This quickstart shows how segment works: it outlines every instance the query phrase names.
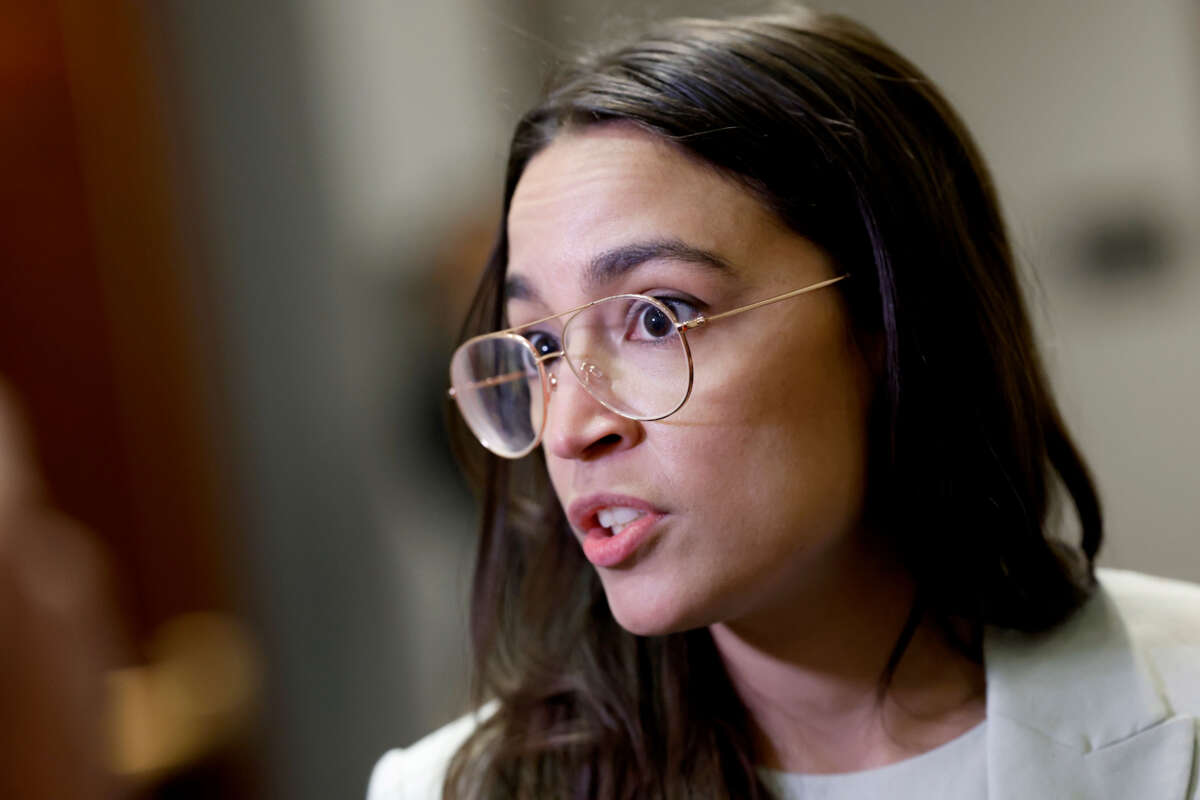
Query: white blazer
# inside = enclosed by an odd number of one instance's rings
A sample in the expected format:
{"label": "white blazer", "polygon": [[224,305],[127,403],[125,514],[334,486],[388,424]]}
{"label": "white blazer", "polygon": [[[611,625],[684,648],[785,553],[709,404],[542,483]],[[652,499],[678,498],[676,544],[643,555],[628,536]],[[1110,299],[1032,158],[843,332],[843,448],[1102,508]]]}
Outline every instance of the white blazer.
{"label": "white blazer", "polygon": [[[1198,717],[1200,713],[1200,586],[1122,571],[1100,570],[1100,590],[1068,621],[1045,634],[1031,635],[991,628],[985,635],[988,796],[991,800],[1200,800]],[[448,760],[491,707],[487,706],[447,725],[408,748],[389,751],[376,765],[368,786],[368,800],[438,800]]]}

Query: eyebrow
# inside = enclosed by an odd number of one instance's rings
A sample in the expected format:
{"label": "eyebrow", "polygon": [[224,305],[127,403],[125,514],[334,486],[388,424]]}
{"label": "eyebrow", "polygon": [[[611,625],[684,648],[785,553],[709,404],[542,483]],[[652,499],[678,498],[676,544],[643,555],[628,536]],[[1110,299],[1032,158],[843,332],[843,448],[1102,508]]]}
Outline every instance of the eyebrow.
{"label": "eyebrow", "polygon": [[[735,275],[736,271],[730,263],[713,253],[687,244],[677,239],[666,239],[626,244],[603,252],[592,258],[585,269],[582,281],[585,291],[592,292],[612,283],[647,262],[664,259],[692,264],[727,275]],[[525,277],[511,274],[505,282],[505,301],[517,300],[540,301],[540,295]]]}

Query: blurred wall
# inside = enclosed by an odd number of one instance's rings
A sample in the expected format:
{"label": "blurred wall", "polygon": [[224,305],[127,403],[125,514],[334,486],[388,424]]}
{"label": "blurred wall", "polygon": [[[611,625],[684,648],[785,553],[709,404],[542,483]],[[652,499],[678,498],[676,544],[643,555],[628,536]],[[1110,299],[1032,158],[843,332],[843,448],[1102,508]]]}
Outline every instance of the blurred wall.
{"label": "blurred wall", "polygon": [[391,745],[407,742],[467,707],[466,607],[475,520],[474,504],[450,459],[442,429],[448,360],[462,314],[498,221],[503,167],[509,133],[517,115],[535,94],[542,63],[538,5],[528,0],[459,0],[441,3],[398,3],[393,0],[362,0],[352,5],[316,0],[303,4],[305,51],[311,62],[312,120],[319,164],[327,184],[336,273],[354,311],[346,331],[352,342],[345,354],[357,410],[368,434],[376,519],[386,538],[382,564],[390,576],[389,588],[402,615],[403,712],[388,721]]}
{"label": "blurred wall", "polygon": [[[160,54],[175,126],[178,182],[193,213],[186,236],[208,274],[231,424],[230,436],[250,597],[268,657],[267,738],[272,747],[271,797],[308,798],[359,796],[376,757],[466,708],[465,605],[474,510],[449,458],[441,424],[449,347],[462,309],[446,299],[447,291],[464,299],[495,225],[507,129],[534,92],[540,55],[528,46],[534,8],[518,0],[426,3],[324,0],[192,3],[172,0],[159,7]],[[443,286],[429,268],[439,262],[462,270]]]}
{"label": "blurred wall", "polygon": [[354,385],[349,358],[359,313],[344,276],[329,175],[313,123],[315,88],[304,6],[281,0],[258,2],[167,2],[157,7],[162,37],[161,55],[175,125],[179,179],[191,211],[186,240],[207,272],[229,417],[228,438],[242,539],[240,547],[255,624],[267,653],[266,735],[271,747],[270,797],[313,798],[360,796],[372,761],[408,705],[400,690],[408,680],[401,650],[405,638],[390,570],[381,557],[384,530],[374,516],[367,439],[371,434],[360,413],[366,387]]}

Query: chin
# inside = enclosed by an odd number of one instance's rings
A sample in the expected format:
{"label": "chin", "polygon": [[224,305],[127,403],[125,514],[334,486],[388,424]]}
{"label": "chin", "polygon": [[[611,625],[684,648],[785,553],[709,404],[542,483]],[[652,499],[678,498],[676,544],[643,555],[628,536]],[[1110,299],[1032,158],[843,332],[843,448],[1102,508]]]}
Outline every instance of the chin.
{"label": "chin", "polygon": [[602,580],[610,611],[619,625],[633,635],[649,637],[678,633],[709,625],[714,621],[693,604],[686,602],[675,593],[658,586],[656,591],[635,591],[633,586],[618,585],[626,582],[619,579]]}

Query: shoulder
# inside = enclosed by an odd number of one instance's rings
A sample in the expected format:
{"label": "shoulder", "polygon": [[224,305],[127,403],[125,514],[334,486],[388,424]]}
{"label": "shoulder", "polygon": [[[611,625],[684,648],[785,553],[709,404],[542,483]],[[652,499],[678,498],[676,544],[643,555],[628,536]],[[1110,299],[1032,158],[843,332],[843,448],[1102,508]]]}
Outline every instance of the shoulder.
{"label": "shoulder", "polygon": [[441,797],[441,789],[450,760],[479,724],[495,711],[495,703],[489,703],[431,733],[409,747],[390,750],[382,756],[373,769],[368,786],[367,800],[436,800]]}
{"label": "shoulder", "polygon": [[1101,588],[1113,601],[1135,646],[1154,675],[1162,691],[1175,711],[1190,714],[1200,714],[1200,585],[1121,570],[1104,569],[1097,572]]}
{"label": "shoulder", "polygon": [[1117,607],[1134,641],[1143,646],[1200,646],[1200,585],[1123,570],[1103,569],[1097,571],[1100,585]]}

